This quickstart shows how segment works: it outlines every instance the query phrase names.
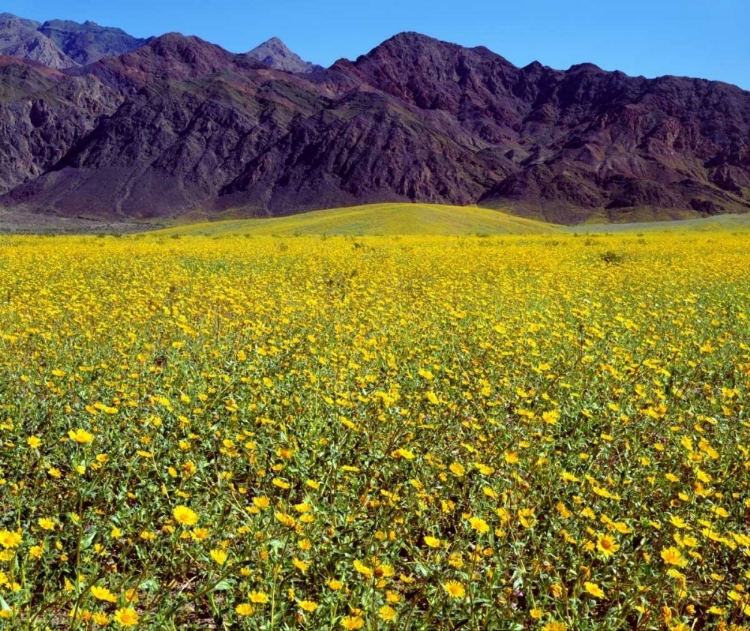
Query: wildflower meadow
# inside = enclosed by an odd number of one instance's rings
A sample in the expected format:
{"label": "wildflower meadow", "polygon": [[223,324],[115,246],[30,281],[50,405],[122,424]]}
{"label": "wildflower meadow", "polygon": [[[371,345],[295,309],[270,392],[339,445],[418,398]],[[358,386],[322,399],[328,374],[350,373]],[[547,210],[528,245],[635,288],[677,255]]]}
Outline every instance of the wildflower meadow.
{"label": "wildflower meadow", "polygon": [[750,375],[750,241],[747,234],[719,231],[708,233],[462,237],[285,237],[115,236],[0,237],[0,628],[12,630],[180,629],[619,630],[750,629],[750,423],[746,406]]}

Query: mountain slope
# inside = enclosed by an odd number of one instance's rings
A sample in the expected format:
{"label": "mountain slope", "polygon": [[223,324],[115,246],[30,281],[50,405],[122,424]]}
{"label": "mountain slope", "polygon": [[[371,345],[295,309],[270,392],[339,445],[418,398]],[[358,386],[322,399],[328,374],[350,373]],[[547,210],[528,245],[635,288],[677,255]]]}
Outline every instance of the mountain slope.
{"label": "mountain slope", "polygon": [[319,71],[324,68],[303,60],[295,53],[290,50],[279,38],[274,37],[248,52],[247,55],[261,62],[270,68],[289,72],[300,73],[307,73]]}
{"label": "mountain slope", "polygon": [[573,223],[599,217],[620,221],[632,216],[682,216],[686,211],[703,215],[750,210],[750,93],[722,83],[672,77],[652,80],[604,71],[588,63],[560,72],[535,63],[520,69],[483,47],[470,49],[407,32],[390,39],[355,61],[340,60],[329,69],[305,74],[276,70],[247,55],[236,55],[196,38],[170,34],[154,39],[134,51],[51,76],[22,61],[5,72],[14,87],[0,107],[0,204],[39,212],[116,219],[210,215],[230,210],[252,217],[385,201],[511,207],[520,213],[559,223]]}

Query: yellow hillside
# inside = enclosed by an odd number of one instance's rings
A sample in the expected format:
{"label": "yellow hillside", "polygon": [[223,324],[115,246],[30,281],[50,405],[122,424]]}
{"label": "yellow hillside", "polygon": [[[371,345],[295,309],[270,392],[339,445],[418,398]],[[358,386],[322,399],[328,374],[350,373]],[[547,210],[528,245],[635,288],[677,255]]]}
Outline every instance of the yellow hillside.
{"label": "yellow hillside", "polygon": [[237,234],[268,235],[324,234],[333,235],[406,235],[410,234],[433,235],[504,234],[539,234],[557,232],[558,226],[515,216],[498,211],[476,207],[463,207],[423,204],[400,203],[396,204],[379,204],[315,211],[287,217],[220,221],[187,225],[159,231],[155,235],[186,235],[227,236]]}

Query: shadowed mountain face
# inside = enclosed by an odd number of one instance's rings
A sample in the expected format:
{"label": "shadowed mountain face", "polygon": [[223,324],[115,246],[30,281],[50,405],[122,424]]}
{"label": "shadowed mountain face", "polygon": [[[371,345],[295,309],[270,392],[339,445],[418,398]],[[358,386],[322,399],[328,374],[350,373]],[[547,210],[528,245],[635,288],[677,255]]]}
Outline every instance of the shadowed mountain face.
{"label": "shadowed mountain face", "polygon": [[323,68],[301,59],[298,55],[293,52],[278,38],[274,37],[247,53],[248,56],[260,61],[268,67],[273,69],[296,73],[308,73],[323,70]]}
{"label": "shadowed mountain face", "polygon": [[245,215],[269,215],[380,201],[415,201],[464,205],[506,206],[553,221],[575,223],[596,215],[622,219],[645,207],[673,217],[689,209],[704,214],[750,211],[750,94],[732,86],[703,80],[669,77],[649,80],[582,64],[560,72],[535,63],[520,69],[485,48],[467,49],[408,32],[392,38],[356,61],[341,60],[327,70],[304,74],[275,70],[247,55],[235,55],[199,39],[168,33],[127,54],[59,72],[18,60],[0,58],[0,204],[42,212],[111,219],[210,214],[230,209]]}

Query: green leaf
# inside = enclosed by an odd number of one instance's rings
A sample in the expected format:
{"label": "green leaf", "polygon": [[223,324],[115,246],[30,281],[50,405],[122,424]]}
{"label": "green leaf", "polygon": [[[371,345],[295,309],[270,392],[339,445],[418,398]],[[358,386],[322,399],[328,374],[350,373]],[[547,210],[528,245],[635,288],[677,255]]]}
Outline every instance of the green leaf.
{"label": "green leaf", "polygon": [[81,549],[83,550],[87,549],[91,546],[93,542],[96,537],[97,533],[95,530],[92,530],[87,536],[82,539],[81,544]]}
{"label": "green leaf", "polygon": [[144,591],[157,591],[159,587],[158,581],[154,578],[149,578],[141,583],[137,588]]}

